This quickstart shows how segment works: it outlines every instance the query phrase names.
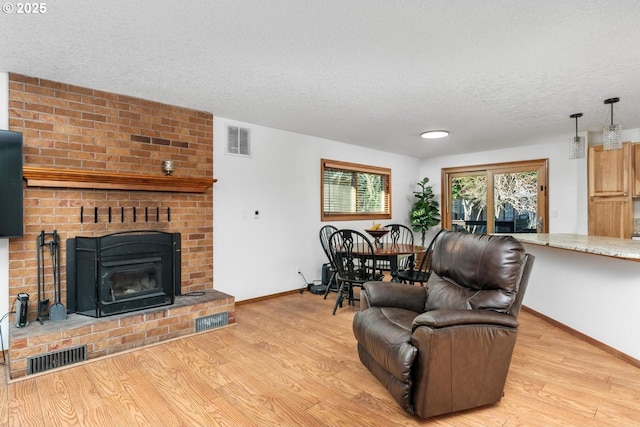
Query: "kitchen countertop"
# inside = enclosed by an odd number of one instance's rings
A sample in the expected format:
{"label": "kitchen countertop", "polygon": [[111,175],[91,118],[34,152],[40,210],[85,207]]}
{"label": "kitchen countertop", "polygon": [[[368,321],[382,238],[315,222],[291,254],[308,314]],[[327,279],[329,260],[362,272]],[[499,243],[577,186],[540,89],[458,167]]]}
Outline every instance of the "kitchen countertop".
{"label": "kitchen countertop", "polygon": [[571,234],[555,234],[513,233],[512,236],[523,243],[545,246],[612,257],[640,261],[640,240],[636,240],[617,238]]}

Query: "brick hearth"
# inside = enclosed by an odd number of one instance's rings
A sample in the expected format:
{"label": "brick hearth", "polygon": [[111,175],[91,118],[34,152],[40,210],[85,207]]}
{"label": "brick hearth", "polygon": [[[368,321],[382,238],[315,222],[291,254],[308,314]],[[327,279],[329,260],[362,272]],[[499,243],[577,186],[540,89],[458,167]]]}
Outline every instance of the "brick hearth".
{"label": "brick hearth", "polygon": [[11,361],[10,368],[10,379],[17,379],[27,375],[28,358],[64,349],[83,345],[87,345],[87,359],[89,360],[195,333],[195,320],[201,317],[224,312],[228,313],[230,325],[235,323],[235,301],[233,297],[215,290],[210,290],[199,296],[178,296],[174,305],[99,318],[94,318],[76,314],[69,315],[67,319],[57,322],[44,321],[41,326],[37,320],[22,328],[13,330],[9,357]]}

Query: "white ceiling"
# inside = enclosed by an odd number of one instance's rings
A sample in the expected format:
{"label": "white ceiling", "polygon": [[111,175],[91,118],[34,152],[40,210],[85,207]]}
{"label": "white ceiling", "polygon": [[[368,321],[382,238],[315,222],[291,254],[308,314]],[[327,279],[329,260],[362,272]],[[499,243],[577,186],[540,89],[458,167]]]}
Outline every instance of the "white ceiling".
{"label": "white ceiling", "polygon": [[[614,118],[624,129],[640,128],[640,1],[632,0],[196,0],[185,1],[149,0],[55,0],[46,2],[46,14],[0,13],[0,71],[9,71],[212,112],[217,116],[418,157],[426,157],[556,141],[566,145],[576,129],[571,113],[585,113],[579,124],[580,131],[599,131],[610,119],[606,98],[617,96],[622,100],[614,106]],[[418,134],[427,129],[449,129],[452,135],[444,140],[422,140]]]}

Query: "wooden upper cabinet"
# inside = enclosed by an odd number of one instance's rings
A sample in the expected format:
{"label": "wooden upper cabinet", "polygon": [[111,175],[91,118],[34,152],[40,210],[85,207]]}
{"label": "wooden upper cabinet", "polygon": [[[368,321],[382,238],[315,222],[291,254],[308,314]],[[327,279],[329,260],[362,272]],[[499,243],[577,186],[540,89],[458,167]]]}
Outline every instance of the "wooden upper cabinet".
{"label": "wooden upper cabinet", "polygon": [[621,150],[604,150],[602,145],[589,147],[588,165],[589,197],[608,196],[630,196],[632,156],[630,143],[624,142]]}
{"label": "wooden upper cabinet", "polygon": [[589,200],[588,231],[588,235],[614,237],[630,239],[633,231],[633,209],[631,197],[594,197]]}

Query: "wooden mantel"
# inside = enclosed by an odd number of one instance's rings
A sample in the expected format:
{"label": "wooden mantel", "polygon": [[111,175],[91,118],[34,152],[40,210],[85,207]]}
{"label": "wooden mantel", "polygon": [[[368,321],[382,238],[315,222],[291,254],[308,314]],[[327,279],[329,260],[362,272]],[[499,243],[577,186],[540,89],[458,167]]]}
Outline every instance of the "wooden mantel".
{"label": "wooden mantel", "polygon": [[50,187],[96,189],[123,190],[152,191],[198,193],[203,193],[217,181],[215,178],[198,178],[140,174],[86,170],[50,168],[43,167],[23,166],[23,177],[29,187]]}

